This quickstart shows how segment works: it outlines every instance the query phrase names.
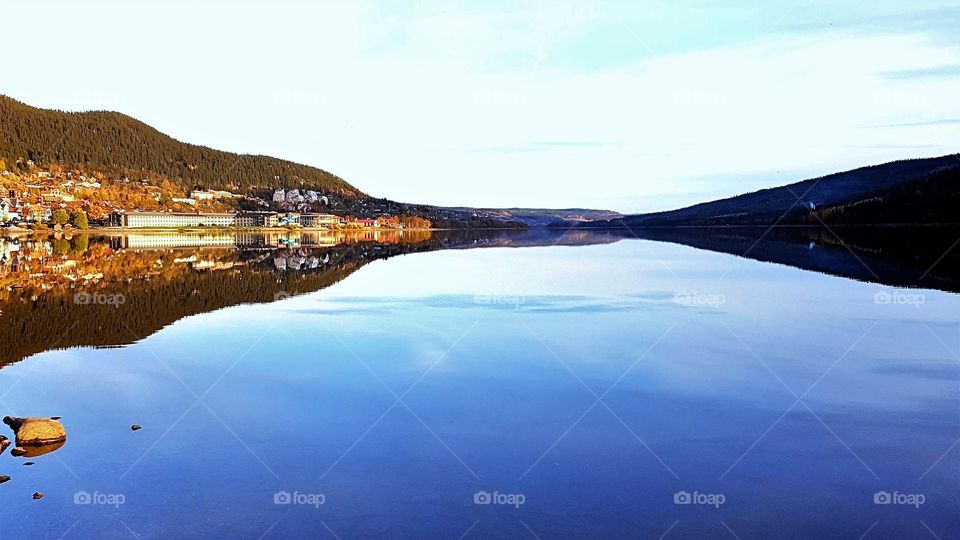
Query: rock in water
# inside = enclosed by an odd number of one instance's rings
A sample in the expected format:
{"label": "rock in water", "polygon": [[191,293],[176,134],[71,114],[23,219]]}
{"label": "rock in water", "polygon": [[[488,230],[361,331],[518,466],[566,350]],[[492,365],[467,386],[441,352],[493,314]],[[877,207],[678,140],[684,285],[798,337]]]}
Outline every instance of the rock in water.
{"label": "rock in water", "polygon": [[131,426],[131,430],[136,431],[142,429],[142,426],[135,424]]}
{"label": "rock in water", "polygon": [[29,451],[24,448],[20,447],[16,447],[12,450],[11,451],[11,455],[15,457],[19,457],[27,454],[28,452]]}
{"label": "rock in water", "polygon": [[10,476],[6,475],[0,475],[0,484],[8,482],[11,478]]}
{"label": "rock in water", "polygon": [[0,435],[0,454],[2,454],[11,443],[7,437]]}
{"label": "rock in water", "polygon": [[42,499],[44,496],[45,495],[41,492],[35,492],[33,495],[33,499],[36,500]]}
{"label": "rock in water", "polygon": [[16,442],[18,447],[29,446],[36,446],[65,441],[66,437],[65,429],[59,421],[47,418],[17,418],[8,416],[3,418],[3,422],[12,428],[16,435]]}

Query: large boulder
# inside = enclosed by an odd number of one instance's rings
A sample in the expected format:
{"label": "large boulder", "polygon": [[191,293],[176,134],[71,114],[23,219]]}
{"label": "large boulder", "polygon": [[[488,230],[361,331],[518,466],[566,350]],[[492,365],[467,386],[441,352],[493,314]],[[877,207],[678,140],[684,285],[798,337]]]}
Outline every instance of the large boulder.
{"label": "large boulder", "polygon": [[20,418],[7,416],[3,418],[3,422],[12,428],[16,435],[16,443],[17,447],[34,446],[41,446],[64,442],[66,438],[66,432],[64,427],[59,421],[48,418]]}

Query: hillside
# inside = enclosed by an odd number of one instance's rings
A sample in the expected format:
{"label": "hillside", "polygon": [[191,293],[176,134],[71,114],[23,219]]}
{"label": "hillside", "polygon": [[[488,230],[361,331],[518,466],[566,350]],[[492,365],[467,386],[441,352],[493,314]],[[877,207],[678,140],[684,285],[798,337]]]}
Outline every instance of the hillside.
{"label": "hillside", "polygon": [[957,210],[960,206],[960,166],[937,171],[919,179],[892,186],[855,199],[836,204],[819,206],[804,218],[811,224],[863,224],[879,223],[888,224],[957,224],[960,220],[960,215]]}
{"label": "hillside", "polygon": [[617,219],[592,222],[584,226],[599,227],[725,226],[819,225],[819,218],[832,224],[931,223],[960,223],[960,214],[956,213],[956,203],[960,198],[960,155],[948,155],[943,157],[897,161],[839,173],[671,211],[627,216]]}
{"label": "hillside", "polygon": [[245,193],[255,190],[271,190],[284,184],[350,197],[363,197],[363,193],[342,179],[324,170],[267,156],[235,154],[178,141],[131,117],[115,112],[66,112],[35,108],[0,94],[0,158],[12,165],[19,160],[30,160],[40,166],[55,164],[138,178],[163,178],[172,182],[182,191],[187,192],[197,187],[228,190]]}
{"label": "hillside", "polygon": [[[73,205],[99,220],[112,210],[168,210],[185,212],[275,209],[334,213],[369,218],[404,215],[428,219],[438,228],[507,228],[540,227],[559,220],[570,223],[595,219],[614,219],[621,215],[607,210],[573,209],[564,210],[447,208],[421,204],[411,204],[371,197],[339,177],[321,169],[267,156],[235,154],[175,140],[141,121],[117,112],[67,112],[36,108],[0,94],[0,170],[7,169],[0,178],[1,188],[19,193],[23,202],[40,203],[44,193],[67,190]],[[208,201],[188,199],[194,189],[227,191],[238,196]],[[275,192],[283,188],[297,189],[294,196],[277,202]],[[64,187],[72,182],[97,183],[95,188]]]}

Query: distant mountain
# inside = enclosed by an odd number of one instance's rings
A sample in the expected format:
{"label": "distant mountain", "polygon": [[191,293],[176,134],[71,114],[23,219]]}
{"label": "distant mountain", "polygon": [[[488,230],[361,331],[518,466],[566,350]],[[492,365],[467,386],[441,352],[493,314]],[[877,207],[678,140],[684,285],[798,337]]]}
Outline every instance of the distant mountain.
{"label": "distant mountain", "polygon": [[957,210],[960,199],[960,153],[943,157],[897,161],[839,173],[671,211],[626,216],[610,220],[594,221],[584,225],[588,227],[742,226],[801,225],[839,224],[960,224],[960,214]]}
{"label": "distant mountain", "polygon": [[520,223],[529,227],[545,227],[549,225],[567,224],[567,226],[582,222],[617,219],[623,216],[618,212],[607,210],[599,210],[578,208],[566,209],[507,208],[501,209],[460,207],[436,207],[437,211],[445,217],[462,220],[476,219]]}
{"label": "distant mountain", "polygon": [[321,169],[267,156],[237,154],[177,141],[140,121],[117,112],[67,112],[35,108],[0,94],[0,158],[12,165],[17,159],[30,160],[39,165],[57,164],[67,166],[77,166],[106,173],[128,176],[132,179],[154,176],[166,178],[188,192],[196,186],[245,192],[255,189],[265,190],[284,186],[312,189],[348,197],[365,197],[362,192],[339,177]]}

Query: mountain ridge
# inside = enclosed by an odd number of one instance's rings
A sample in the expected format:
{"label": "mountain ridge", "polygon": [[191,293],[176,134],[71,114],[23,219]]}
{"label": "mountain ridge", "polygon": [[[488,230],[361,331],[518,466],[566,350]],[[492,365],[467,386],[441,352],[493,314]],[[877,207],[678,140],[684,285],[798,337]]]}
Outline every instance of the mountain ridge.
{"label": "mountain ridge", "polygon": [[[651,213],[628,215],[610,220],[593,221],[582,225],[589,227],[691,227],[850,224],[863,225],[889,223],[895,224],[960,223],[954,208],[960,201],[960,154],[949,154],[944,156],[901,160],[866,166],[717,200],[700,203],[678,209]],[[902,208],[909,201],[909,212]]]}

